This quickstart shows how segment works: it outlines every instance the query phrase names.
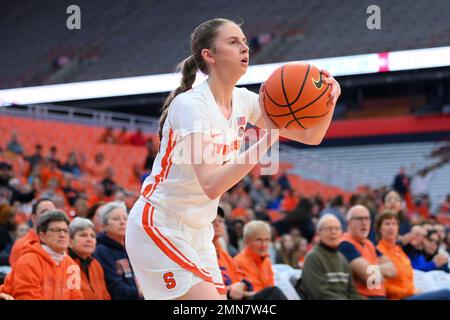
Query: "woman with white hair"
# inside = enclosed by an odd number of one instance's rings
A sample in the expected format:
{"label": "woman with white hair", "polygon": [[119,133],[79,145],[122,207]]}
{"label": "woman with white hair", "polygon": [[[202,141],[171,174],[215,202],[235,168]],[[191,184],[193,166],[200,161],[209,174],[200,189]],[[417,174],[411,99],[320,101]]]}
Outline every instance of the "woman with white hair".
{"label": "woman with white hair", "polygon": [[84,300],[110,300],[111,298],[106,286],[104,276],[104,271],[98,260],[92,257],[96,247],[96,237],[95,228],[93,222],[85,218],[76,217],[69,225],[70,235],[70,240],[69,253],[73,260],[79,265],[81,272],[81,292],[82,290]]}
{"label": "woman with white hair", "polygon": [[101,222],[103,226],[103,231],[97,236],[97,247],[94,253],[94,257],[98,260],[104,269],[107,288],[113,300],[135,300],[142,299],[142,294],[138,287],[127,253],[124,246],[125,242],[125,234],[128,215],[126,205],[122,202],[110,202],[101,207],[99,214]]}

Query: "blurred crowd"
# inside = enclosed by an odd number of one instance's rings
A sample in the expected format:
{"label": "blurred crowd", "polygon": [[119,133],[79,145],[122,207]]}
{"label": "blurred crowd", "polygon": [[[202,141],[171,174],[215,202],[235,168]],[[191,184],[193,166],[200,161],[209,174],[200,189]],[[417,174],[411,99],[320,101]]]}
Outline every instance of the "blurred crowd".
{"label": "blurred crowd", "polygon": [[[445,158],[408,176],[402,168],[394,178],[392,185],[376,188],[362,186],[350,197],[339,195],[329,199],[319,194],[307,198],[292,188],[287,172],[283,170],[273,176],[250,174],[222,196],[217,217],[213,222],[215,233],[214,243],[229,299],[286,299],[284,293],[275,285],[274,265],[284,265],[303,272],[294,287],[302,299],[409,299],[448,298],[446,290],[422,293],[414,287],[412,270],[449,272],[450,234],[449,230],[450,194],[438,208],[438,212],[431,212],[427,187],[435,171],[449,160]],[[140,130],[130,136],[124,129],[117,135],[108,127],[98,143],[142,145],[148,151],[140,166],[132,167],[136,190],[126,190],[114,180],[114,171],[102,153],[97,153],[94,159],[87,159],[76,152],[70,153],[66,159],[60,159],[56,145],[48,150],[37,144],[33,154],[26,155],[15,133],[0,154],[0,285],[0,298],[8,299],[144,299],[135,278],[123,243],[128,212],[137,197],[140,184],[150,172],[158,149],[153,141],[145,138]],[[370,288],[371,275],[375,275],[375,285]],[[376,273],[369,272],[374,265]]]}

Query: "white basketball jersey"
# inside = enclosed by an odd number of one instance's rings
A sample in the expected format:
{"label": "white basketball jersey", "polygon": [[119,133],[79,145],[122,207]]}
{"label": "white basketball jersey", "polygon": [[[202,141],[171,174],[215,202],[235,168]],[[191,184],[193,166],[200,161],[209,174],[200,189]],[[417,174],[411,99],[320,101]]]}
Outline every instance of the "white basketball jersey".
{"label": "white basketball jersey", "polygon": [[172,102],[169,109],[168,116],[163,127],[162,141],[152,169],[151,175],[146,178],[141,189],[141,197],[160,210],[168,213],[177,215],[181,221],[192,227],[199,228],[211,223],[216,216],[220,197],[212,200],[206,195],[201,186],[190,163],[181,163],[173,154],[179,155],[178,148],[181,140],[187,135],[193,133],[204,133],[213,143],[214,153],[225,162],[236,156],[239,151],[247,122],[255,124],[261,114],[259,104],[258,95],[244,88],[235,88],[232,97],[232,115],[227,120],[220,110],[206,80],[198,86],[186,92],[179,94]]}

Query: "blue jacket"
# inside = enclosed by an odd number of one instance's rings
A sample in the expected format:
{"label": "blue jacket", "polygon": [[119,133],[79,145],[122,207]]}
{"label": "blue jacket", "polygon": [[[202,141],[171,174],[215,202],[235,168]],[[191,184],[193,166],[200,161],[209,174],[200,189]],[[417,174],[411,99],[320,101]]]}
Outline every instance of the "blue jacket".
{"label": "blue jacket", "polygon": [[104,233],[100,233],[97,237],[97,246],[93,255],[101,264],[104,270],[106,284],[109,292],[113,300],[140,300],[132,268],[125,249],[120,243],[110,238]]}
{"label": "blue jacket", "polygon": [[442,267],[437,267],[433,261],[426,258],[422,251],[415,249],[412,246],[408,245],[404,246],[404,250],[408,256],[411,261],[411,266],[412,264],[413,269],[418,270],[424,271],[425,272],[437,270],[441,270],[447,272],[449,272],[448,265],[440,266]]}

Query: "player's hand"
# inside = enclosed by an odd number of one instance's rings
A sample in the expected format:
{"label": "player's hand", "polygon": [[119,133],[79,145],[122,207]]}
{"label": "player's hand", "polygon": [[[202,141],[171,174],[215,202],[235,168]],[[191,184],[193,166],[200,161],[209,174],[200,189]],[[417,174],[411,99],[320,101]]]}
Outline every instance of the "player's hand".
{"label": "player's hand", "polygon": [[264,105],[265,94],[264,91],[264,83],[262,83],[260,87],[259,94],[259,103],[261,111],[261,116],[263,119],[265,123],[265,128],[269,130],[272,129],[278,129],[278,127],[276,125],[270,118],[265,110]]}
{"label": "player's hand", "polygon": [[332,106],[336,106],[335,105],[341,93],[341,89],[339,84],[330,73],[329,71],[323,69],[322,68],[321,73],[326,77],[322,79],[325,83],[331,86],[330,95],[330,99],[332,103]]}

